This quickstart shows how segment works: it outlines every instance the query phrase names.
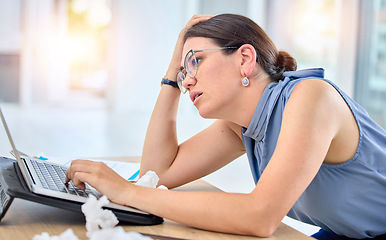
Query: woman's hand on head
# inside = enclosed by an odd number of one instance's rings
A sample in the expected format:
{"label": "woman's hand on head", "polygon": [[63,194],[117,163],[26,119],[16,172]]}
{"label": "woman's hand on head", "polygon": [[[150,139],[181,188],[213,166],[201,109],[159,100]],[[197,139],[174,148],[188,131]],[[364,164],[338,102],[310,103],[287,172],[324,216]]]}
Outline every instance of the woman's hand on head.
{"label": "woman's hand on head", "polygon": [[66,182],[72,181],[75,186],[81,189],[85,190],[85,183],[87,183],[96,189],[102,194],[107,196],[110,201],[123,205],[125,205],[126,195],[125,193],[130,193],[129,189],[134,186],[130,182],[126,180],[119,175],[113,170],[104,163],[86,160],[74,160],[71,164],[66,173]]}
{"label": "woman's hand on head", "polygon": [[199,23],[207,20],[215,16],[213,15],[193,15],[192,17],[187,23],[182,31],[181,30],[180,36],[183,40],[183,38],[188,30],[195,25]]}
{"label": "woman's hand on head", "polygon": [[179,69],[181,65],[182,57],[182,53],[184,42],[184,37],[186,33],[190,28],[199,23],[207,20],[213,17],[215,15],[194,15],[187,23],[183,29],[180,33],[174,50],[173,54],[166,77],[172,79],[170,80],[176,81],[176,76]]}

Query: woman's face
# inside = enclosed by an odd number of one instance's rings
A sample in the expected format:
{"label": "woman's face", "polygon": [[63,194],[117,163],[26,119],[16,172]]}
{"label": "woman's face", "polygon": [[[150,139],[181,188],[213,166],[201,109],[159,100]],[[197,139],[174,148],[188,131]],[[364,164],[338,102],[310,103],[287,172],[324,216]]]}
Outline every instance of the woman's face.
{"label": "woman's face", "polygon": [[[207,50],[195,52],[195,55],[198,62],[197,68],[198,68],[196,76],[191,78],[187,73],[183,85],[188,91],[191,99],[193,103],[199,111],[200,115],[205,118],[226,118],[227,115],[232,113],[232,107],[235,107],[235,100],[240,93],[241,87],[241,80],[243,77],[241,74],[240,67],[241,59],[238,58],[238,54],[234,53],[227,55],[223,54],[223,50],[218,49],[216,50]],[[219,48],[219,46],[214,44],[213,41],[207,38],[197,37],[187,39],[183,49],[181,66],[184,66],[183,62],[187,53],[191,50]]]}

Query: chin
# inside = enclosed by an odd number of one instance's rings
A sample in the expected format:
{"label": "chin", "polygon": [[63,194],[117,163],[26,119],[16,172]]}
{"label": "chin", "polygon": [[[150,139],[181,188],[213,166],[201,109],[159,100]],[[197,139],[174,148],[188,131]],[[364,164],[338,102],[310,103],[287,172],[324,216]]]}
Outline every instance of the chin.
{"label": "chin", "polygon": [[218,117],[216,117],[216,116],[213,112],[208,110],[208,109],[201,108],[197,108],[199,112],[199,115],[204,118],[207,119],[218,119]]}

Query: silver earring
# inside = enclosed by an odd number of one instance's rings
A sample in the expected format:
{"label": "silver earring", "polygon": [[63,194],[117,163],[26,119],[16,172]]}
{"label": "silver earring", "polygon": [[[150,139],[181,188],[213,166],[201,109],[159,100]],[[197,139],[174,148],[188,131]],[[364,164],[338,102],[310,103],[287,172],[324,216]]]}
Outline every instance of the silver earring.
{"label": "silver earring", "polygon": [[245,88],[246,87],[249,85],[249,79],[246,77],[245,76],[242,80],[242,84]]}

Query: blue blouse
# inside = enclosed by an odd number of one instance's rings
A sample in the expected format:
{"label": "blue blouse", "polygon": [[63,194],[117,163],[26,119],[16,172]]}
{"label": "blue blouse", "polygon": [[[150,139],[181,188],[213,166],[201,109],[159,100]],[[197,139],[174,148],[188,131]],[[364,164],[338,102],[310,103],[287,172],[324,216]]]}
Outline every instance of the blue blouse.
{"label": "blue blouse", "polygon": [[242,138],[249,161],[251,170],[256,184],[269,162],[276,146],[281,126],[283,112],[286,104],[294,88],[299,82],[309,79],[321,79],[332,85],[340,94],[350,108],[359,128],[360,139],[357,150],[353,158],[341,164],[332,165],[323,163],[314,179],[297,201],[287,215],[298,220],[321,227],[322,229],[353,238],[359,238],[372,237],[386,233],[386,132],[370,118],[365,110],[331,82],[324,78],[324,69],[308,69],[297,71],[285,72],[283,81],[270,83],[265,89],[257,106],[250,124],[247,129],[242,127]]}

